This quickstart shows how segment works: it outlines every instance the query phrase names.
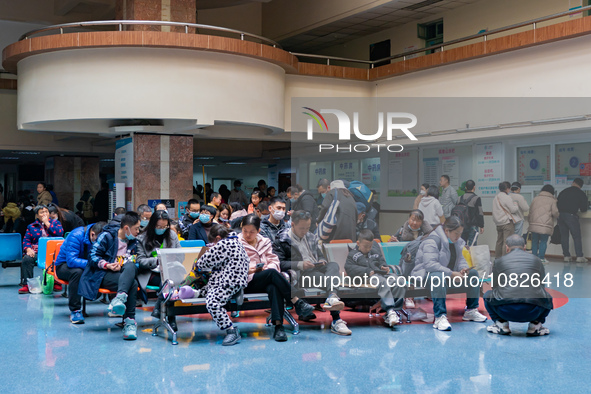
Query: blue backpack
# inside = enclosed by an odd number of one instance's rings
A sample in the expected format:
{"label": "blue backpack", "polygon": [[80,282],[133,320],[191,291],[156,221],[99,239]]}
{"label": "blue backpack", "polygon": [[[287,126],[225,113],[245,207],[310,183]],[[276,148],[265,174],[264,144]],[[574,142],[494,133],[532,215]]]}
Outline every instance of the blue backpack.
{"label": "blue backpack", "polygon": [[359,181],[351,181],[348,189],[352,194],[356,202],[360,202],[364,204],[368,207],[370,206],[369,202],[372,200],[373,194],[367,185]]}

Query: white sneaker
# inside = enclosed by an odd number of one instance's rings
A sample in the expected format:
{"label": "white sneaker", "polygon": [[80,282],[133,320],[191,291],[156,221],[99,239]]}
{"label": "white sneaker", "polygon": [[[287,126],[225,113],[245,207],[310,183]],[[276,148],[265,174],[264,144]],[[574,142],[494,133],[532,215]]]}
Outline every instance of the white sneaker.
{"label": "white sneaker", "polygon": [[543,326],[542,323],[538,323],[534,324],[535,323],[530,322],[528,326],[528,329],[526,333],[527,336],[538,336],[549,335],[550,333],[549,329]]}
{"label": "white sneaker", "polygon": [[322,308],[327,311],[339,311],[343,309],[345,305],[339,298],[335,296],[330,296],[332,297],[327,298],[324,304],[322,304]]}
{"label": "white sneaker", "polygon": [[412,309],[416,308],[415,307],[414,299],[412,298],[405,298],[405,308]]}
{"label": "white sneaker", "polygon": [[541,260],[542,264],[545,265],[549,264],[548,260],[544,258],[542,259]]}
{"label": "white sneaker", "polygon": [[568,256],[570,257],[564,257],[564,262],[567,263],[571,262],[573,261],[572,257]]}
{"label": "white sneaker", "polygon": [[346,322],[341,319],[331,323],[331,332],[340,335],[346,336],[351,335],[352,331],[347,328]]}
{"label": "white sneaker", "polygon": [[439,317],[435,318],[434,325],[433,323],[433,328],[434,328],[440,331],[451,331],[451,326],[448,321],[446,315],[442,315]]}
{"label": "white sneaker", "polygon": [[588,260],[584,257],[577,257],[576,259],[576,263],[588,263]]}
{"label": "white sneaker", "polygon": [[505,322],[495,321],[493,324],[487,327],[487,331],[495,334],[504,335],[510,335],[511,331],[509,326],[509,322]]}
{"label": "white sneaker", "polygon": [[466,321],[468,321],[483,322],[487,320],[487,317],[483,315],[476,308],[474,309],[466,309],[464,315],[462,319]]}
{"label": "white sneaker", "polygon": [[390,310],[387,314],[386,318],[383,321],[391,327],[392,327],[395,325],[400,323],[400,319],[398,315],[395,310]]}

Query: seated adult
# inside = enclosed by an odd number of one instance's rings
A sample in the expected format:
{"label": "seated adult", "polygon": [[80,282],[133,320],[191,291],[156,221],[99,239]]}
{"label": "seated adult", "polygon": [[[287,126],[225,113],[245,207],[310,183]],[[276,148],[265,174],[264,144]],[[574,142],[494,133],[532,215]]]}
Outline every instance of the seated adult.
{"label": "seated adult", "polygon": [[232,208],[232,212],[230,218],[230,227],[235,230],[238,231],[242,222],[242,218],[248,214],[246,209],[244,209],[239,203],[233,202],[235,203],[230,203],[230,207]]}
{"label": "seated adult", "polygon": [[115,217],[103,230],[91,250],[89,262],[85,268],[79,283],[79,294],[85,298],[91,300],[97,299],[99,295],[98,291],[101,287],[118,293],[108,306],[108,312],[114,315],[121,315],[123,319],[123,340],[137,340],[137,324],[135,320],[136,303],[138,283],[136,279],[137,267],[133,258],[137,252],[137,237],[140,231],[140,216],[134,212],[127,212],[126,214]]}
{"label": "seated adult", "polygon": [[260,218],[264,217],[262,216],[267,216],[270,214],[269,209],[269,203],[266,201],[261,201],[257,207],[256,206],[255,211],[254,213]]}
{"label": "seated adult", "polygon": [[[349,276],[363,278],[376,277],[374,281],[378,286],[378,293],[381,303],[381,308],[387,312],[384,322],[391,327],[399,323],[399,317],[396,311],[402,309],[402,301],[407,287],[401,287],[397,286],[397,282],[398,276],[391,271],[383,255],[379,245],[374,240],[374,234],[368,229],[363,229],[359,234],[357,241],[357,246],[349,252],[345,266],[345,270]],[[370,284],[371,279],[367,279]]]}
{"label": "seated adult", "polygon": [[277,341],[286,341],[287,337],[283,325],[285,302],[291,301],[295,307],[296,313],[300,316],[307,316],[315,309],[303,300],[292,296],[291,287],[288,281],[280,272],[280,263],[278,257],[274,254],[270,240],[260,235],[260,218],[253,214],[245,216],[242,222],[242,232],[238,236],[243,245],[250,260],[248,274],[248,283],[244,293],[267,293],[271,304],[271,322],[275,326],[273,338]]}
{"label": "seated adult", "polygon": [[410,212],[409,218],[397,232],[387,242],[404,242],[413,241],[421,237],[426,234],[430,233],[433,229],[430,224],[425,221],[422,211],[416,209]]}
{"label": "seated adult", "polygon": [[203,205],[201,209],[199,217],[199,222],[191,226],[190,225],[188,240],[202,240],[206,243],[208,243],[208,234],[211,227],[213,223],[213,219],[217,211],[213,206]]}
{"label": "seated adult", "polygon": [[424,216],[424,220],[433,227],[445,221],[445,219],[442,206],[438,199],[439,197],[439,189],[433,185],[428,188],[426,196],[422,198],[419,204],[418,209],[422,212]]}
{"label": "seated adult", "polygon": [[[483,296],[486,308],[494,323],[486,328],[489,332],[502,335],[507,335],[511,334],[509,322],[529,322],[526,336],[540,336],[549,334],[550,330],[542,325],[553,307],[552,296],[545,290],[543,282],[546,273],[540,258],[525,251],[525,242],[522,236],[515,234],[508,237],[505,242],[506,246],[506,253],[500,258],[496,259],[493,268],[493,276],[494,280],[492,289],[486,292]],[[527,278],[528,286],[512,285],[509,280],[510,276],[521,278]]]}
{"label": "seated adult", "polygon": [[231,207],[227,204],[223,203],[218,206],[217,210],[216,219],[213,221],[227,228],[230,228],[230,216],[232,212],[232,211]]}
{"label": "seated adult", "polygon": [[[48,208],[44,205],[39,205],[34,208],[35,220],[32,224],[28,225],[23,242],[23,251],[24,253],[21,264],[21,287],[18,292],[21,294],[29,293],[29,289],[27,279],[32,278],[34,274],[34,268],[37,264],[38,241],[42,237],[60,237],[64,234],[62,225],[59,221],[50,218]],[[53,289],[60,291],[62,286],[57,285]]]}
{"label": "seated adult", "polygon": [[[151,217],[148,224],[145,229],[138,237],[136,262],[138,266],[137,280],[140,288],[140,296],[145,303],[147,303],[146,286],[150,285],[160,287],[161,282],[157,256],[157,249],[168,248],[180,248],[181,246],[176,234],[171,228],[171,221],[166,211],[158,210]],[[159,318],[160,314],[159,307],[161,303],[156,303],[152,316]]]}
{"label": "seated adult", "polygon": [[210,196],[211,200],[210,201],[207,205],[213,206],[213,207],[217,209],[220,206],[222,202],[222,198],[221,194],[216,192],[212,192]]}
{"label": "seated adult", "polygon": [[[415,264],[410,276],[421,277],[431,291],[431,297],[433,301],[433,310],[435,318],[433,328],[443,331],[451,331],[451,326],[448,322],[446,304],[447,287],[450,280],[456,277],[462,277],[464,282],[468,284],[467,291],[466,309],[463,316],[463,320],[468,321],[484,322],[488,319],[478,311],[480,289],[478,273],[475,269],[469,267],[462,253],[465,242],[461,237],[463,230],[459,218],[451,216],[441,226],[437,226],[433,231],[420,245],[416,255]],[[477,286],[471,286],[473,276]]]}
{"label": "seated adult", "polygon": [[160,210],[169,212],[168,211],[168,207],[163,203],[159,203],[155,206],[154,211],[154,212]]}
{"label": "seated adult", "polygon": [[332,321],[331,332],[340,335],[352,335],[345,322],[340,317],[340,310],[344,309],[344,304],[338,296],[336,291],[329,288],[333,277],[339,277],[339,265],[334,262],[327,262],[319,248],[318,237],[313,233],[309,232],[311,224],[311,216],[309,212],[303,211],[294,211],[291,216],[292,224],[291,228],[287,228],[278,233],[273,248],[280,261],[281,272],[295,271],[300,275],[302,284],[321,282],[326,285],[328,296],[321,308],[331,312]]}
{"label": "seated adult", "polygon": [[200,203],[195,199],[190,199],[187,203],[184,214],[179,222],[179,225],[181,229],[181,234],[184,239],[188,239],[190,226],[191,226],[199,222],[200,208]]}
{"label": "seated adult", "polygon": [[79,282],[85,267],[88,263],[89,253],[107,222],[97,222],[95,224],[76,228],[72,230],[62,245],[59,253],[55,261],[56,273],[59,279],[68,282],[69,291],[68,296],[69,300],[70,318],[72,324],[84,324],[84,317],[81,310],[82,303],[81,296],[78,294]]}
{"label": "seated adult", "polygon": [[270,201],[269,209],[270,215],[262,217],[260,234],[269,239],[273,244],[278,233],[284,229],[290,226],[289,222],[285,222],[284,219],[286,211],[286,204],[282,197],[273,197]]}
{"label": "seated adult", "polygon": [[366,210],[367,208],[365,204],[357,201],[356,206],[358,214],[357,218],[356,235],[358,236],[362,230],[366,229],[372,232],[374,239],[380,239],[379,227],[375,221],[367,217]]}
{"label": "seated adult", "polygon": [[126,212],[126,208],[122,207],[117,207],[114,212],[114,216],[124,215],[127,211]]}
{"label": "seated adult", "polygon": [[140,232],[144,230],[144,229],[147,225],[151,216],[152,216],[152,209],[146,204],[140,204],[137,208],[137,212],[140,217]]}
{"label": "seated adult", "polygon": [[49,203],[48,209],[51,219],[57,220],[61,223],[65,233],[69,233],[76,228],[81,227],[85,225],[84,221],[77,215],[73,212],[69,210],[61,208],[53,203]]}

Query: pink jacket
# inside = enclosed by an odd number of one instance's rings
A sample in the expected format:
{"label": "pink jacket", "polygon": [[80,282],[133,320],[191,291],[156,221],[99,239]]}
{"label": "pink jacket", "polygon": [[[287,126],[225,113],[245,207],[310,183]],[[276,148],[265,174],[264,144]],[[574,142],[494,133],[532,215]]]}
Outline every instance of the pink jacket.
{"label": "pink jacket", "polygon": [[[242,234],[239,234],[239,239],[242,243],[250,260],[249,268],[255,268],[258,263],[264,263],[263,269],[274,269],[280,272],[280,262],[278,257],[273,252],[271,241],[259,234],[257,234],[257,243],[256,248],[245,241]],[[249,274],[248,279],[249,283],[252,279],[254,274]]]}

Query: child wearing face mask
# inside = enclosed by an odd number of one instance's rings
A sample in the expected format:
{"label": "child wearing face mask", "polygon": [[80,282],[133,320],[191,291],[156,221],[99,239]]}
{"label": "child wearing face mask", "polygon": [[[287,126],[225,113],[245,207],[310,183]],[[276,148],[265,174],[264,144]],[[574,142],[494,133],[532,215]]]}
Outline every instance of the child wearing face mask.
{"label": "child wearing face mask", "polygon": [[214,224],[213,220],[215,216],[217,211],[214,207],[208,205],[204,205],[201,209],[198,222],[190,226],[189,231],[188,240],[202,240],[206,243],[208,243],[208,235],[211,228],[212,224]]}

